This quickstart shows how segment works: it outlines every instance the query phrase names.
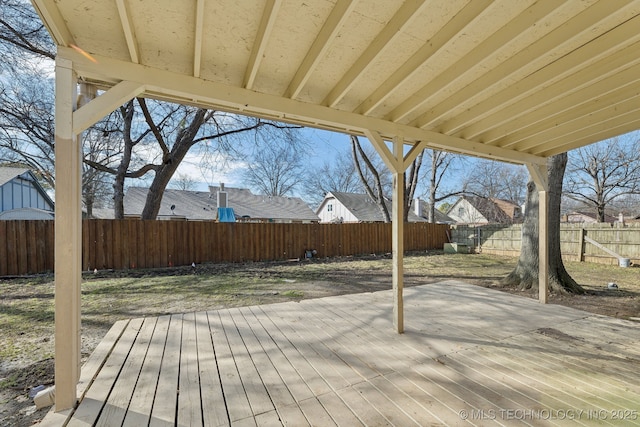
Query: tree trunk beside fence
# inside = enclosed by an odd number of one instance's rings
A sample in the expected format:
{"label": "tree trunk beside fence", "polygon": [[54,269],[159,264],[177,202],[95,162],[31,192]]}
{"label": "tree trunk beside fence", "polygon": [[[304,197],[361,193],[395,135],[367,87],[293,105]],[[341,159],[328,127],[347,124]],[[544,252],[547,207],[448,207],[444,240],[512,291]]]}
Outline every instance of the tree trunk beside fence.
{"label": "tree trunk beside fence", "polygon": [[[237,262],[283,260],[304,257],[306,250],[316,250],[319,257],[391,253],[391,224],[377,223],[339,224],[227,223],[184,221],[96,220],[83,220],[83,251],[82,264],[83,270],[124,269],[167,267],[213,262]],[[0,276],[33,274],[53,271],[54,247],[53,221],[0,221]],[[447,239],[448,226],[439,224],[410,223],[405,225],[405,251],[442,249]]]}

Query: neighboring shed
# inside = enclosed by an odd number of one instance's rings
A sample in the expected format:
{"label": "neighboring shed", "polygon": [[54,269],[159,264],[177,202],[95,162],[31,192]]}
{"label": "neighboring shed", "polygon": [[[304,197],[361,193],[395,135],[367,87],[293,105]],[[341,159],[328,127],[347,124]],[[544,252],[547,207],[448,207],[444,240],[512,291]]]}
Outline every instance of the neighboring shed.
{"label": "neighboring shed", "polygon": [[[227,194],[225,207],[233,208],[237,221],[270,222],[290,223],[295,222],[318,222],[318,218],[302,199],[294,197],[287,197],[255,195],[248,189],[240,188],[224,187],[223,191]],[[220,188],[216,186],[211,186],[208,191],[190,191],[169,189],[165,190],[157,219],[210,220],[216,220],[218,212],[218,193]],[[140,217],[146,201],[148,189],[140,187],[130,187],[125,196],[124,203],[125,217]]]}
{"label": "neighboring shed", "polygon": [[[316,211],[321,223],[343,223],[366,222],[379,222],[383,221],[383,215],[378,205],[367,194],[335,192],[328,192]],[[409,222],[425,222],[423,218],[416,216],[414,212],[409,212]],[[392,208],[390,200],[384,200],[390,215],[391,215]]]}
{"label": "neighboring shed", "polygon": [[[43,219],[42,211],[53,213],[54,207],[54,202],[39,183],[35,175],[26,168],[0,167],[0,214],[0,219]],[[13,211],[11,215],[8,214],[9,211]]]}

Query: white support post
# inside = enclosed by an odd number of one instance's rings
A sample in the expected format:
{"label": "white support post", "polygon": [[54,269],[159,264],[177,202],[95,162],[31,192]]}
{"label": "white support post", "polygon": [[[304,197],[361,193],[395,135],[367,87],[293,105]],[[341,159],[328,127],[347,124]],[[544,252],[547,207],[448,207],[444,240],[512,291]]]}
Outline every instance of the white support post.
{"label": "white support post", "polygon": [[[393,299],[394,297],[393,316],[394,326],[398,334],[404,333],[403,285],[404,271],[403,267],[404,245],[404,189],[405,185],[404,180],[404,172],[403,168],[396,168],[392,170],[393,176],[392,222],[392,259],[393,257],[392,277]],[[396,138],[393,142],[393,153],[397,163],[401,163],[403,158],[403,138]]]}
{"label": "white support post", "polygon": [[526,164],[529,172],[537,187],[539,196],[539,290],[539,302],[543,304],[547,304],[548,294],[549,270],[548,241],[548,171],[546,165],[535,164]]}
{"label": "white support post", "polygon": [[77,399],[76,388],[80,373],[80,314],[82,237],[81,194],[82,155],[79,139],[73,131],[73,114],[77,98],[77,80],[71,60],[57,59],[55,71],[56,75],[55,138],[55,176],[56,186],[55,211],[55,411],[60,411],[74,407]]}
{"label": "white support post", "polygon": [[543,304],[547,303],[548,292],[549,274],[548,240],[548,191],[544,190],[539,190],[539,302]]}

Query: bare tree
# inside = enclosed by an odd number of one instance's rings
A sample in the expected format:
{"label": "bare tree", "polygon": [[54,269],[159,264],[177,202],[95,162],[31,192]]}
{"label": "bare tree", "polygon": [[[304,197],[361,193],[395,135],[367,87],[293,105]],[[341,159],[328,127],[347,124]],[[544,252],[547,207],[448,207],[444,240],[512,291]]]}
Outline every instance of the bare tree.
{"label": "bare tree", "polygon": [[198,182],[193,178],[187,174],[182,173],[178,173],[175,178],[169,181],[173,188],[184,191],[194,191]]}
{"label": "bare tree", "polygon": [[526,171],[523,166],[518,166],[496,161],[480,159],[475,161],[472,168],[473,173],[468,174],[463,186],[465,193],[487,198],[494,198],[507,200],[521,206],[525,200],[525,194],[528,176]]}
{"label": "bare tree", "polygon": [[599,222],[605,222],[605,209],[617,200],[628,196],[640,194],[640,133],[636,132],[624,136],[618,137],[572,151],[569,156],[569,164],[565,180],[565,195],[593,209]]}
{"label": "bare tree", "polygon": [[[567,273],[562,260],[560,248],[560,212],[563,178],[567,162],[567,154],[563,153],[549,158],[548,163],[548,181],[549,189],[548,212],[548,244],[549,266],[549,287],[551,291],[583,294],[585,290]],[[521,290],[538,288],[539,270],[539,226],[538,191],[533,181],[529,181],[527,185],[527,194],[525,215],[522,231],[522,243],[520,255],[516,267],[503,281],[503,285],[514,286]]]}
{"label": "bare tree", "polygon": [[456,164],[460,162],[462,156],[437,150],[428,149],[424,151],[430,159],[429,166],[424,175],[425,180],[429,183],[428,193],[429,207],[428,220],[431,224],[435,222],[435,207],[436,203],[454,196],[463,194],[463,191],[459,189],[451,189],[443,188],[445,178],[455,168]]}
{"label": "bare tree", "polygon": [[356,173],[353,157],[348,152],[336,156],[335,160],[329,162],[325,161],[322,165],[315,167],[311,165],[308,173],[302,178],[305,182],[304,188],[305,192],[305,197],[312,205],[319,205],[327,193],[331,192],[360,193],[364,191],[362,184]]}
{"label": "bare tree", "polygon": [[264,132],[255,135],[255,145],[243,174],[246,183],[255,189],[261,194],[273,196],[283,196],[288,195],[298,188],[305,178],[304,156],[306,145],[303,141],[300,134],[292,129],[287,132]]}
{"label": "bare tree", "polygon": [[[351,135],[350,137],[352,148],[352,154],[357,172],[365,191],[372,201],[376,203],[380,210],[384,222],[391,222],[391,218],[387,207],[385,203],[385,198],[381,175],[373,164],[369,157],[365,152],[362,147],[357,136]],[[365,171],[361,163],[364,163]],[[372,179],[373,183],[370,182]]]}

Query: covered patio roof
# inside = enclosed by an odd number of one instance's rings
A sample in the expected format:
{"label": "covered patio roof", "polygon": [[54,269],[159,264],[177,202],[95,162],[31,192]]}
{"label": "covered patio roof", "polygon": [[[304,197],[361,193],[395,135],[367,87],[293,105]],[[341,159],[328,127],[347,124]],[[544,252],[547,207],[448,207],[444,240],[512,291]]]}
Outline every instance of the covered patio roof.
{"label": "covered patio roof", "polygon": [[284,0],[218,1],[209,0],[136,2],[124,0],[33,0],[57,44],[59,56],[74,61],[74,69],[81,80],[105,89],[124,81],[140,83],[136,94],[362,135],[372,129],[388,140],[402,133],[406,144],[424,142],[427,146],[521,163],[533,161],[640,128],[640,1],[549,0],[541,1],[439,0],[423,1],[355,0]]}
{"label": "covered patio roof", "polygon": [[[402,280],[404,171],[421,150],[428,147],[527,165],[540,191],[540,302],[547,301],[546,161],[549,156],[640,128],[640,1],[583,0],[500,0],[405,0],[245,0],[134,1],[124,0],[31,0],[58,46],[56,79],[56,409],[67,409],[75,404],[75,386],[79,377],[81,237],[81,151],[77,135],[128,100],[143,96],[365,136],[373,143],[394,176],[393,213],[393,272],[394,324],[398,332],[403,332]],[[77,98],[78,82],[84,96]]]}

